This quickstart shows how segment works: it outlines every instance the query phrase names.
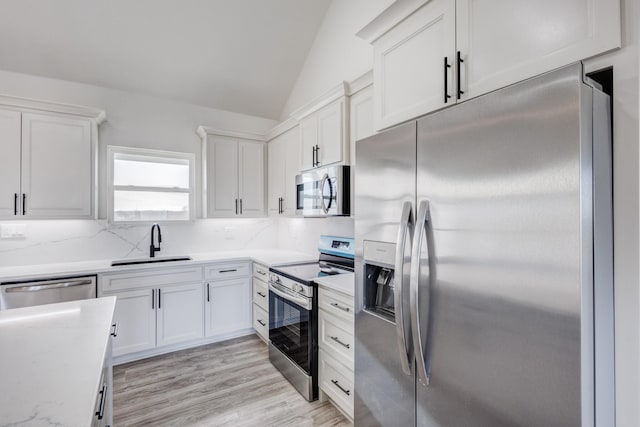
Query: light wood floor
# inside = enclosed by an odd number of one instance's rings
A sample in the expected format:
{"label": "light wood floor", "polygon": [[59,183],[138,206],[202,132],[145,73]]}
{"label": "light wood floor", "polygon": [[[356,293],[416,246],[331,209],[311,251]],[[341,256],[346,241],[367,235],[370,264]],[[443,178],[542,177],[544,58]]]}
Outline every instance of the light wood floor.
{"label": "light wood floor", "polygon": [[267,347],[258,337],[253,335],[236,339],[177,352],[114,367],[114,423],[116,427],[145,425],[162,426],[349,426],[348,422],[330,403],[307,402],[269,362]]}

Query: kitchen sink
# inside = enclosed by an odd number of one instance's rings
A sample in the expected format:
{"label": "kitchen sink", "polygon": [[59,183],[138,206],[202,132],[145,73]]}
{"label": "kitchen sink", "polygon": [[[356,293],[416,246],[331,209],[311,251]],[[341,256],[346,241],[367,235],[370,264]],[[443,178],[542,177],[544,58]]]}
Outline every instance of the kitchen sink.
{"label": "kitchen sink", "polygon": [[111,266],[117,266],[134,265],[141,264],[160,263],[182,261],[188,261],[192,258],[188,256],[174,256],[172,257],[159,257],[140,259],[127,259],[112,261]]}

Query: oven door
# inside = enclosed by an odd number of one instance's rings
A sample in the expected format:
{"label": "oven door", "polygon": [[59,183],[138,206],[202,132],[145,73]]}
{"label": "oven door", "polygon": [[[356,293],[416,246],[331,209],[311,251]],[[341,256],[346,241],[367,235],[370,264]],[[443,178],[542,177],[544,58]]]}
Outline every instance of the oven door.
{"label": "oven door", "polygon": [[273,345],[286,355],[305,371],[308,375],[312,375],[312,330],[312,304],[311,299],[292,294],[288,289],[275,283],[269,283],[269,339]]}

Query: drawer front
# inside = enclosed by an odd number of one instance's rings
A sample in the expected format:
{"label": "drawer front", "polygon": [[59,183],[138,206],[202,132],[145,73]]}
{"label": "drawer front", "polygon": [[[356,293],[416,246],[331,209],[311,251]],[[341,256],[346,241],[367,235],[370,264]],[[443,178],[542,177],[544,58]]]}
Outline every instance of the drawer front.
{"label": "drawer front", "polygon": [[155,287],[179,283],[198,282],[202,281],[203,275],[203,270],[201,266],[193,266],[195,267],[171,268],[156,268],[143,271],[116,273],[118,274],[100,274],[98,277],[98,283],[99,295],[103,292],[126,290],[132,290],[150,287]]}
{"label": "drawer front", "polygon": [[268,341],[269,336],[268,329],[268,313],[259,306],[257,304],[253,304],[253,326],[257,333],[262,336],[264,340]]}
{"label": "drawer front", "polygon": [[328,354],[321,349],[319,352],[319,386],[325,394],[329,396],[343,411],[353,419],[354,409],[354,373],[345,368]]}
{"label": "drawer front", "polygon": [[352,324],[354,323],[354,302],[352,296],[351,298],[335,292],[329,291],[323,288],[319,288],[318,293],[318,305],[319,309],[324,310],[328,313]]}
{"label": "drawer front", "polygon": [[250,266],[250,262],[240,262],[242,263],[237,263],[215,264],[205,265],[204,270],[205,280],[224,280],[237,277],[248,276],[251,274]]}
{"label": "drawer front", "polygon": [[268,285],[260,280],[254,277],[253,280],[253,302],[263,309],[268,312],[269,305],[268,292]]}
{"label": "drawer front", "polygon": [[268,282],[269,268],[261,264],[255,263],[253,263],[253,276],[265,282]]}
{"label": "drawer front", "polygon": [[320,348],[342,363],[347,367],[353,370],[354,362],[354,332],[353,325],[342,321],[320,309],[319,314],[319,329],[318,331]]}

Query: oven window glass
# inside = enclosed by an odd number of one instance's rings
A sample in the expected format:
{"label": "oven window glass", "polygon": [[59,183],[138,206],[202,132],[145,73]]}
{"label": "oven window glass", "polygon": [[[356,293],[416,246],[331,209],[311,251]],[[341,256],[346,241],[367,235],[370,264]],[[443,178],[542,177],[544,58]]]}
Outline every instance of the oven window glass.
{"label": "oven window glass", "polygon": [[311,348],[310,323],[310,312],[294,303],[270,292],[269,295],[269,338],[272,344],[285,354],[304,370],[311,375],[310,346]]}

